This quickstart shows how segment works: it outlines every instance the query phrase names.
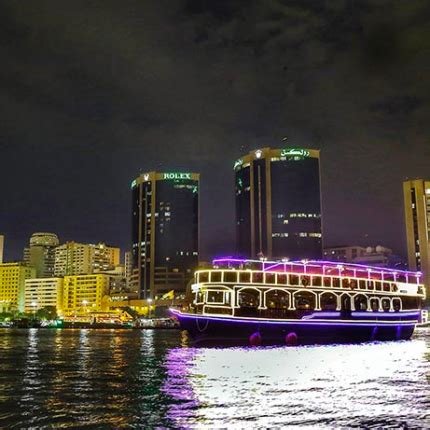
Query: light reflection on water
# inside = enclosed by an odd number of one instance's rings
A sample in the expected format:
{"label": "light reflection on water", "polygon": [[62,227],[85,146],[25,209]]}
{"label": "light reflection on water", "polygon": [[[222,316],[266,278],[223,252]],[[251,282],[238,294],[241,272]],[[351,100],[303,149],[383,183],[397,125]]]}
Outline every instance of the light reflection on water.
{"label": "light reflection on water", "polygon": [[168,427],[172,428],[201,427],[207,428],[231,426],[244,427],[272,427],[301,425],[309,427],[393,426],[430,427],[430,330],[420,330],[412,341],[351,345],[256,348],[197,348],[188,346],[187,340],[179,331],[147,330],[18,330],[2,329],[0,335],[0,427],[91,426],[124,427]]}
{"label": "light reflection on water", "polygon": [[191,423],[211,427],[222,424],[239,425],[251,421],[257,426],[266,427],[289,425],[322,426],[360,426],[401,425],[405,423],[412,426],[430,425],[430,388],[426,379],[430,372],[428,357],[428,346],[423,338],[407,342],[303,347],[250,348],[190,349],[177,348],[169,351],[167,358],[168,377],[164,389],[183,403],[170,408],[170,417],[179,425],[184,426]]}

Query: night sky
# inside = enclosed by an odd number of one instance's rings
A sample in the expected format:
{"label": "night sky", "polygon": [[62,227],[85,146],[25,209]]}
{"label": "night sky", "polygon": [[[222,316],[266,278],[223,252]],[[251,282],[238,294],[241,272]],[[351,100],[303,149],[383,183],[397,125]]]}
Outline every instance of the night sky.
{"label": "night sky", "polygon": [[240,155],[262,146],[281,147],[285,136],[289,146],[321,149],[324,244],[386,245],[405,256],[402,196],[402,181],[408,177],[430,177],[430,3],[426,1],[289,1],[271,0],[249,1],[219,0],[208,1],[140,0],[110,1],[2,0],[0,4],[0,234],[6,234],[6,259],[19,259],[31,233],[38,231],[56,232],[62,241],[103,242],[126,249],[130,241],[130,182],[141,172],[152,170],[201,172],[201,228],[202,258],[234,251],[234,218],[233,163]]}

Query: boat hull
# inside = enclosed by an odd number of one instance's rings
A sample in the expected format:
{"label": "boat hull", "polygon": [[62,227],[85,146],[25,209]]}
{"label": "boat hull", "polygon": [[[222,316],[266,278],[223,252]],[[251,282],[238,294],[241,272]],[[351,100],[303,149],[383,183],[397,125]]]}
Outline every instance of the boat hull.
{"label": "boat hull", "polygon": [[246,318],[226,316],[213,316],[190,314],[175,311],[171,311],[179,320],[182,329],[186,330],[196,343],[223,343],[246,344],[253,343],[260,344],[315,344],[338,343],[350,343],[372,341],[407,340],[412,336],[417,321],[411,313],[409,316],[395,315],[382,319],[375,315],[371,320],[363,318],[358,312],[356,316],[351,315],[350,319],[332,318],[313,316],[300,320],[275,320],[256,318]]}

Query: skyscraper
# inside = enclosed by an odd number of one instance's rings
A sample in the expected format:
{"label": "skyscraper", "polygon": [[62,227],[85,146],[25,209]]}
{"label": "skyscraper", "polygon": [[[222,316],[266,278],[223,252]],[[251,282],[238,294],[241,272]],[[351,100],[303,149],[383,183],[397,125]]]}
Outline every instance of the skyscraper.
{"label": "skyscraper", "polygon": [[416,179],[403,182],[405,219],[406,232],[409,270],[413,270],[422,271],[427,293],[427,301],[430,294],[430,243],[429,239],[430,231],[430,180]]}
{"label": "skyscraper", "polygon": [[251,152],[236,161],[234,165],[235,178],[237,253],[245,257],[257,257],[262,255],[271,258],[287,258],[291,260],[306,259],[319,259],[322,255],[321,203],[319,150],[299,148],[290,148],[280,149],[262,148]]}
{"label": "skyscraper", "polygon": [[29,247],[24,249],[24,260],[27,265],[35,268],[37,278],[45,278],[54,276],[55,252],[55,248],[59,245],[59,240],[56,234],[43,232],[37,232],[32,235],[29,242]]}
{"label": "skyscraper", "polygon": [[153,172],[142,174],[132,182],[132,253],[133,267],[138,268],[140,294],[141,298],[154,298],[171,290],[183,292],[198,263],[199,241],[199,174],[193,173],[163,173]]}

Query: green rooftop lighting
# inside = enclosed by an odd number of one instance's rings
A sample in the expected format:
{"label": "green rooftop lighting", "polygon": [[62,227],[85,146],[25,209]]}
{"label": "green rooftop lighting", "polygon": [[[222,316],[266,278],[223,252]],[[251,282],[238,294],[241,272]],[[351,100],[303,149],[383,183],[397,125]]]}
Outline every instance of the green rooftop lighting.
{"label": "green rooftop lighting", "polygon": [[166,180],[188,180],[186,179],[190,180],[192,179],[191,175],[193,175],[190,173],[164,173],[163,175],[163,179]]}
{"label": "green rooftop lighting", "polygon": [[286,158],[290,160],[301,160],[310,156],[310,151],[305,149],[299,148],[289,148],[281,150],[281,156]]}

